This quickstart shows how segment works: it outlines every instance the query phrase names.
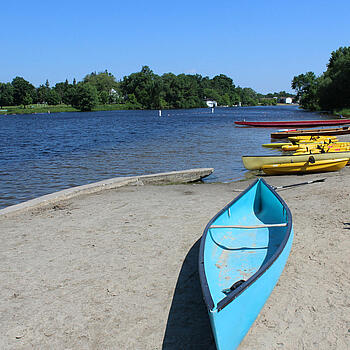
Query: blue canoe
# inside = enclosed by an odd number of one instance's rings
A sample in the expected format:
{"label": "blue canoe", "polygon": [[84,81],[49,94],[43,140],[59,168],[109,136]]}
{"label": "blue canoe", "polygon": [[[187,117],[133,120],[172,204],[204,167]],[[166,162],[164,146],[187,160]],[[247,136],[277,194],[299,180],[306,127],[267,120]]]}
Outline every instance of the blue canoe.
{"label": "blue canoe", "polygon": [[278,280],[283,270],[290,252],[293,238],[292,219],[291,212],[280,196],[262,179],[258,179],[235,199],[227,205],[209,222],[204,231],[201,241],[199,257],[199,275],[205,303],[207,307],[216,345],[218,350],[229,350],[236,349],[255,320]]}

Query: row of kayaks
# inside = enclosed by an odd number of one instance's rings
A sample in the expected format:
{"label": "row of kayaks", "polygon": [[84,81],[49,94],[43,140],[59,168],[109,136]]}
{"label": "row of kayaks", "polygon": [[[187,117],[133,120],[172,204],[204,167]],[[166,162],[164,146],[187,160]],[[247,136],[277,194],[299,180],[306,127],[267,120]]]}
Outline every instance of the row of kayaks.
{"label": "row of kayaks", "polygon": [[304,135],[288,137],[288,142],[274,142],[262,146],[275,149],[285,152],[289,154],[265,156],[242,156],[244,166],[249,170],[261,170],[268,175],[291,174],[313,173],[318,172],[338,171],[348,164],[350,157],[350,142],[340,142],[336,136],[324,136],[318,135],[312,136]]}
{"label": "row of kayaks", "polygon": [[[321,136],[296,136],[292,137],[288,137],[288,142],[275,142],[263,144],[262,146],[268,148],[279,148],[283,150],[294,150],[299,147],[304,147],[306,143],[307,144],[327,145],[335,143],[339,141],[337,137],[338,136],[327,136],[329,137]],[[287,148],[290,147],[290,149]]]}
{"label": "row of kayaks", "polygon": [[262,145],[263,147],[279,149],[283,151],[288,151],[307,152],[311,150],[318,151],[314,153],[322,153],[334,150],[338,151],[343,150],[345,151],[350,150],[350,142],[340,142],[336,136],[332,136],[326,137],[324,136],[316,137],[300,136],[298,137],[288,137],[289,142],[276,142],[264,144]]}

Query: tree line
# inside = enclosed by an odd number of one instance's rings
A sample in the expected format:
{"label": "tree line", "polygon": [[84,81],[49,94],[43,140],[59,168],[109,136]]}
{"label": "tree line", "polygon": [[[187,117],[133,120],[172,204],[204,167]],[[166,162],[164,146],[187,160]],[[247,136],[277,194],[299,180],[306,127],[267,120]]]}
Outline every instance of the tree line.
{"label": "tree line", "polygon": [[41,104],[56,105],[63,104],[70,105],[82,111],[90,111],[98,105],[113,104],[120,104],[125,109],[174,109],[207,107],[205,100],[215,100],[219,106],[225,106],[244,105],[249,106],[261,104],[276,104],[276,97],[294,96],[283,91],[274,94],[262,95],[249,88],[236,87],[232,79],[222,74],[211,78],[199,75],[166,73],[160,76],[156,74],[147,66],[143,66],[140,72],[133,73],[119,81],[108,71],[87,74],[82,81],[69,83],[67,79],[63,82],[56,83],[52,88],[48,81],[37,88],[22,77],[15,77],[11,83],[0,83],[0,106],[21,106],[25,107],[31,104]]}
{"label": "tree line", "polygon": [[307,72],[294,77],[292,81],[292,88],[296,90],[298,98],[302,107],[309,110],[317,110],[334,111],[346,108],[350,108],[350,47],[340,47],[340,48],[332,52],[327,67],[326,71],[319,76],[316,76],[314,72]]}

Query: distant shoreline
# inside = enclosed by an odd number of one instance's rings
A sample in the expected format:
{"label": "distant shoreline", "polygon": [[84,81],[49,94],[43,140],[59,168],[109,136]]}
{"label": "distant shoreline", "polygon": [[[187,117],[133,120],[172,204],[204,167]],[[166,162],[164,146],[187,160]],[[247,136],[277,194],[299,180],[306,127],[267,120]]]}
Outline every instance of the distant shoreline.
{"label": "distant shoreline", "polygon": [[[46,114],[68,112],[81,112],[81,111],[71,106],[67,105],[43,105],[35,106],[37,105],[32,105],[26,108],[18,106],[12,106],[4,107],[0,109],[0,115],[12,115],[35,114]],[[108,105],[99,105],[90,112],[121,110],[148,110],[146,109],[133,109],[124,104],[114,104]],[[274,106],[282,107],[299,106],[299,104],[278,104]],[[243,107],[274,107],[272,106],[265,106],[258,105],[254,106],[240,106]],[[210,110],[210,107],[197,107],[197,108]],[[219,106],[215,108],[227,108],[227,106]],[[239,106],[231,106],[237,108]],[[171,109],[164,109],[167,110],[173,110]],[[153,109],[156,111],[157,109]]]}

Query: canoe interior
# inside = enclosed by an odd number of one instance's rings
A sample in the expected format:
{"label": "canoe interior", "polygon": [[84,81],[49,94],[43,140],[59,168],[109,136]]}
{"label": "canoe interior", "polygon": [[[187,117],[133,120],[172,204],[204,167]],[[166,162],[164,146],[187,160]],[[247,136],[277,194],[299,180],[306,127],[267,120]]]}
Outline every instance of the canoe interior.
{"label": "canoe interior", "polygon": [[286,223],[288,219],[287,211],[281,202],[270,189],[263,180],[258,180],[245,194],[225,208],[208,224],[204,250],[204,268],[208,286],[213,303],[212,309],[218,308],[219,303],[228,297],[223,291],[231,286],[236,282],[242,280],[246,281],[256,274],[262,273],[267,264],[278,251],[285,240],[288,227],[240,228],[210,228],[211,226],[244,225],[252,226],[264,224],[277,224]]}

